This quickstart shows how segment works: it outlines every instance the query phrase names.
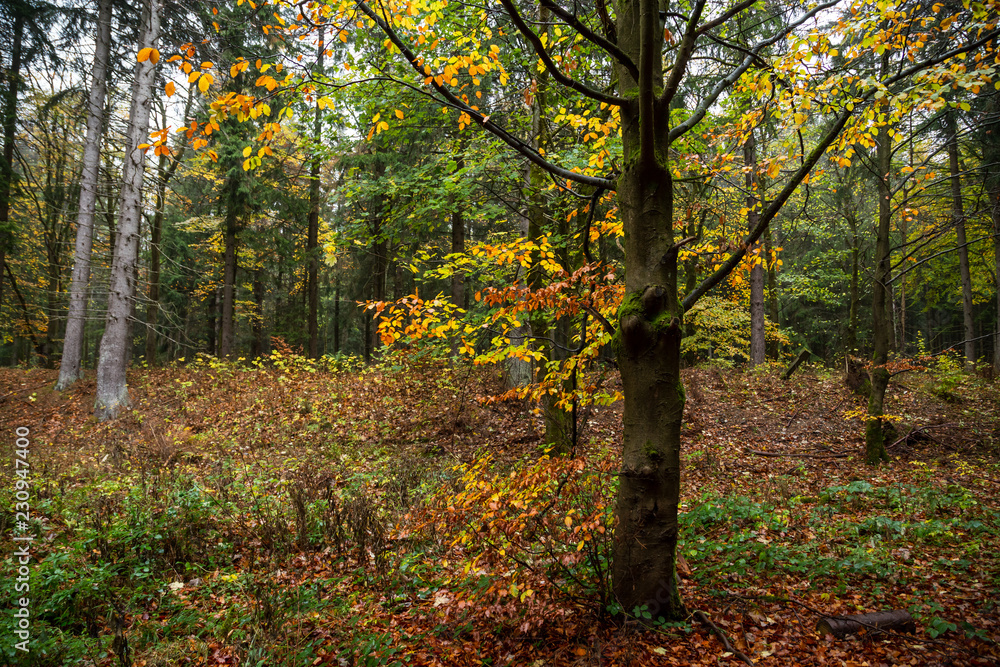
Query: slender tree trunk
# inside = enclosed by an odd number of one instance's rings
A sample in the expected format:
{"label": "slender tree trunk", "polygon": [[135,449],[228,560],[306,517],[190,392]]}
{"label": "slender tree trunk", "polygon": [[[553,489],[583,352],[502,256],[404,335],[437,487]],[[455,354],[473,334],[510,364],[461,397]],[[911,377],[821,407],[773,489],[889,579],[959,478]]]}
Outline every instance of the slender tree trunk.
{"label": "slender tree trunk", "polygon": [[0,307],[3,301],[3,275],[6,265],[6,255],[12,244],[13,234],[10,225],[10,203],[14,179],[13,162],[16,135],[17,105],[19,90],[25,17],[23,8],[15,7],[10,66],[6,73],[8,85],[4,107],[3,129],[4,141],[2,162],[0,162]]}
{"label": "slender tree trunk", "polygon": [[[780,325],[779,318],[779,312],[776,262],[771,259],[776,257],[773,248],[772,237],[770,228],[765,232],[764,239],[766,255],[769,261],[767,271],[767,300],[770,320],[777,326]],[[777,340],[773,340],[770,346],[769,354],[773,359],[778,360],[780,356],[780,344]]]}
{"label": "slender tree trunk", "polygon": [[[505,361],[506,372],[505,377],[507,388],[522,387],[527,386],[531,381],[532,373],[531,362],[512,356]],[[530,323],[526,317],[519,326],[510,331],[510,343],[512,347],[520,347],[531,334]],[[525,213],[518,215],[521,238],[530,239],[530,226],[527,203],[522,209]],[[522,196],[530,189],[531,177],[531,165],[525,170],[524,185]]]}
{"label": "slender tree trunk", "polygon": [[222,315],[220,339],[220,356],[227,358],[233,354],[234,334],[235,288],[237,266],[237,236],[238,214],[235,191],[237,186],[233,184],[229,202],[225,216]]}
{"label": "slender tree trunk", "polygon": [[[873,348],[872,367],[870,373],[871,387],[866,428],[866,462],[872,466],[889,458],[885,445],[883,424],[884,398],[890,377],[887,367],[891,327],[887,319],[888,311],[886,303],[891,251],[890,245],[891,211],[889,176],[891,165],[891,140],[885,127],[876,138],[877,167],[878,220],[872,304]],[[888,69],[888,57],[882,57],[883,73]]]}
{"label": "slender tree trunk", "polygon": [[265,292],[262,277],[262,269],[258,267],[254,270],[253,279],[253,292],[256,310],[252,319],[253,348],[250,352],[254,358],[258,358],[264,355],[266,350],[264,335],[264,302]]}
{"label": "slender tree trunk", "polygon": [[[157,354],[158,340],[157,323],[160,304],[160,264],[162,231],[166,201],[166,189],[185,153],[187,144],[186,134],[171,162],[167,155],[160,155],[157,168],[157,185],[155,207],[151,228],[150,261],[148,303],[146,313],[146,333],[145,358],[148,365],[154,367],[157,363]],[[186,118],[190,111],[193,96],[189,95],[185,108],[184,117]],[[166,125],[166,118],[164,113],[164,125]]]}
{"label": "slender tree trunk", "polygon": [[[133,98],[129,118],[129,125],[121,191],[117,241],[108,294],[108,311],[98,366],[95,414],[100,421],[114,418],[129,405],[126,376],[130,345],[128,316],[134,299],[136,285],[134,279],[139,243],[139,228],[141,213],[141,192],[144,173],[145,153],[137,147],[147,139],[155,65],[148,60],[136,65]],[[151,0],[147,14],[148,20],[142,42],[142,47],[155,47],[160,27],[159,6],[155,0]]]}
{"label": "slender tree trunk", "polygon": [[[319,267],[318,235],[320,204],[320,169],[321,163],[320,148],[322,140],[321,128],[322,112],[318,103],[314,112],[313,140],[315,149],[310,169],[309,208],[307,249],[308,265],[308,346],[310,358],[315,359],[319,358],[319,340],[318,321],[319,299],[318,277]],[[324,35],[321,28],[318,41],[317,70],[321,71],[323,67],[325,51]]]}
{"label": "slender tree trunk", "polygon": [[993,366],[995,374],[1000,375],[1000,188],[991,193],[992,204],[991,208],[993,225],[994,259],[994,268],[997,286],[996,295],[997,314],[996,319],[996,334],[994,340],[994,351]]}
{"label": "slender tree trunk", "polygon": [[341,333],[340,310],[341,287],[340,285],[341,277],[338,271],[335,278],[334,301],[334,333],[333,350],[334,354],[338,354],[341,349]]}
{"label": "slender tree trunk", "polygon": [[846,339],[846,355],[857,354],[857,340],[859,305],[860,298],[859,293],[860,265],[860,237],[858,233],[858,220],[852,211],[846,218],[848,222],[851,232],[851,272],[849,296],[849,306],[848,329]]}
{"label": "slender tree trunk", "polygon": [[[751,320],[750,335],[750,366],[756,366],[766,362],[764,284],[764,268],[760,257],[750,255],[752,266],[750,274],[750,314]],[[746,201],[748,230],[756,228],[759,219],[757,189],[758,191],[756,145],[752,130],[744,144],[744,162],[747,169],[745,180],[747,191]]]}
{"label": "slender tree trunk", "polygon": [[217,355],[216,335],[217,321],[217,288],[213,285],[208,295],[206,307],[208,323],[208,353],[213,356]]}
{"label": "slender tree trunk", "polygon": [[[455,202],[451,215],[451,253],[458,254],[465,252],[465,224],[463,215],[461,210],[462,202]],[[451,289],[451,299],[453,304],[460,308],[466,308],[464,278],[462,271],[455,271],[452,276]],[[465,166],[460,157],[456,162],[460,171]]]}
{"label": "slender tree trunk", "polygon": [[959,253],[959,267],[962,292],[964,330],[964,365],[966,370],[972,370],[976,361],[971,274],[969,262],[960,170],[957,125],[953,111],[949,110],[945,115],[952,201],[952,218],[956,233]]}
{"label": "slender tree trunk", "polygon": [[59,376],[56,386],[58,390],[66,389],[82,376],[82,357],[90,275],[90,260],[93,243],[93,230],[99,180],[100,154],[106,92],[106,78],[110,49],[110,38],[112,15],[112,0],[100,0],[97,32],[91,87],[88,102],[87,135],[84,150],[80,194],[69,309]]}

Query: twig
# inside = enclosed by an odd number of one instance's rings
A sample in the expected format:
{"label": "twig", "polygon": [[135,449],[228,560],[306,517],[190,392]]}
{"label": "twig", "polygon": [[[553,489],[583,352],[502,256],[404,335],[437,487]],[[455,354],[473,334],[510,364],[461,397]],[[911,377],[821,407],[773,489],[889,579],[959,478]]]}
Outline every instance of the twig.
{"label": "twig", "polygon": [[693,616],[713,631],[723,644],[725,650],[733,654],[746,664],[752,666],[755,664],[748,656],[737,649],[733,646],[724,632],[708,618],[707,614],[699,610],[693,611]]}
{"label": "twig", "polygon": [[0,397],[0,402],[1,402],[14,395],[25,392],[42,388],[52,383],[48,380],[39,385],[13,391]]}
{"label": "twig", "polygon": [[890,449],[909,439],[914,434],[927,430],[935,428],[941,428],[956,425],[953,423],[942,423],[944,424],[929,425],[915,429],[911,429],[908,433],[891,444],[888,448]]}
{"label": "twig", "polygon": [[804,458],[829,459],[836,459],[847,458],[850,454],[845,452],[835,453],[828,455],[820,455],[800,453],[785,453],[767,452],[756,450],[745,450],[750,454],[767,457],[781,457]]}

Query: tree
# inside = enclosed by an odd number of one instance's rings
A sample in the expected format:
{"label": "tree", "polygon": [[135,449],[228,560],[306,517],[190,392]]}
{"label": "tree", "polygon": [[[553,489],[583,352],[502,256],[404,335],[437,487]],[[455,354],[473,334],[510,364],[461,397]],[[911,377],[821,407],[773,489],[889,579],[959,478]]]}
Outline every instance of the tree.
{"label": "tree", "polygon": [[966,217],[964,212],[961,175],[959,159],[958,130],[954,110],[950,109],[944,113],[944,127],[946,135],[952,203],[952,222],[956,233],[958,249],[962,300],[964,344],[964,365],[967,370],[971,370],[976,362],[975,348],[975,331],[973,317],[972,281],[969,264],[969,255],[966,231]]}
{"label": "tree", "polygon": [[90,276],[90,259],[93,242],[93,229],[99,179],[100,153],[106,91],[106,79],[111,40],[112,0],[100,0],[97,21],[97,32],[91,85],[87,105],[87,131],[84,150],[70,299],[59,377],[56,386],[58,390],[66,389],[82,376],[82,364],[84,331]]}
{"label": "tree", "polygon": [[125,158],[123,167],[114,258],[111,269],[105,330],[101,340],[97,374],[95,414],[99,420],[115,419],[129,404],[126,375],[130,354],[130,314],[136,291],[135,278],[139,244],[139,227],[142,210],[141,196],[145,164],[145,150],[142,145],[147,141],[155,68],[160,56],[156,48],[160,25],[160,6],[155,0],[151,0],[146,10],[145,25],[136,67],[132,93]]}
{"label": "tree", "polygon": [[[806,25],[837,3],[788,8],[785,20],[748,45],[735,47],[727,40],[726,25],[751,5],[748,1],[716,8],[701,0],[688,7],[662,6],[653,0],[627,0],[612,11],[599,1],[591,14],[581,15],[553,0],[541,0],[563,34],[558,40],[535,32],[514,0],[501,0],[505,20],[498,29],[487,14],[463,17],[464,6],[412,3],[398,15],[389,4],[376,7],[360,0],[342,5],[336,18],[326,6],[307,9],[295,27],[341,21],[342,28],[357,25],[355,9],[365,16],[358,35],[370,37],[369,28],[379,27],[390,52],[399,54],[418,79],[404,82],[459,113],[459,128],[476,123],[553,178],[557,187],[615,191],[625,239],[625,294],[614,324],[605,322],[605,333],[612,332],[625,395],[623,468],[619,477],[613,578],[616,597],[627,613],[677,618],[684,614],[674,575],[680,471],[680,430],[685,396],[679,375],[681,328],[684,313],[733,272],[828,149],[848,153],[856,142],[868,143],[887,122],[877,116],[887,103],[893,110],[927,92],[911,84],[913,75],[984,44],[992,33],[920,62],[919,46],[909,49],[914,61],[881,78],[864,66],[867,55],[884,53],[897,37],[907,44],[906,20],[883,24],[885,16],[878,6],[858,5],[835,29],[841,33],[857,29],[865,34],[845,65],[832,66],[832,31]],[[829,120],[804,147],[788,156],[789,170],[752,231],[683,298],[678,291],[678,255],[685,242],[675,237],[676,153],[738,81],[762,97],[777,96],[775,111],[791,128],[802,127],[800,117],[823,116]],[[469,95],[488,74],[505,86],[509,79],[492,36],[513,34],[524,44],[522,50],[579,111],[560,113],[563,118],[605,113],[621,117],[621,159],[596,160],[584,169],[535,147],[501,119],[509,109],[487,114]],[[387,258],[384,200],[370,203],[376,296],[384,298]],[[435,23],[455,20],[470,27],[457,47],[439,38]],[[264,102],[246,96],[219,104],[232,114],[244,115]],[[726,57],[713,59],[708,71],[693,64],[708,44],[723,44]],[[697,78],[696,95],[684,108],[673,108],[686,78]],[[279,83],[259,64],[258,87],[295,86],[292,76]],[[372,170],[377,181],[385,180],[385,152],[374,151]],[[372,77],[381,81],[397,78],[379,63]],[[383,132],[389,125],[375,114],[371,131]],[[761,55],[773,47],[779,50],[768,66]],[[762,73],[749,77],[750,68],[760,68]]]}

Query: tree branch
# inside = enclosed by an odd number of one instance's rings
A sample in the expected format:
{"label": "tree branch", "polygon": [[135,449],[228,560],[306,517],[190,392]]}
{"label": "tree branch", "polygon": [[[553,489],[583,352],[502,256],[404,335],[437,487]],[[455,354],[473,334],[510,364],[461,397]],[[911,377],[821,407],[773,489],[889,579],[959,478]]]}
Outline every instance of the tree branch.
{"label": "tree branch", "polygon": [[775,43],[820,12],[838,4],[836,0],[831,0],[815,7],[793,23],[786,26],[770,38],[759,43],[753,48],[743,62],[728,75],[719,81],[705,97],[687,120],[677,125],[670,131],[668,141],[671,143],[697,125],[706,115],[708,110],[717,100],[722,93],[734,84],[737,79],[755,63],[763,49]]}
{"label": "tree branch", "polygon": [[552,60],[538,35],[534,33],[521,16],[511,0],[500,0],[501,4],[518,30],[530,44],[554,79],[564,86],[597,101],[612,105],[619,106],[626,104],[625,100],[616,96],[600,91],[578,81],[564,74]]}
{"label": "tree branch", "polygon": [[732,254],[716,271],[693,290],[682,302],[683,310],[687,311],[705,294],[729,275],[742,259],[748,250],[762,235],[771,221],[781,209],[801,182],[841,132],[853,113],[845,109],[791,178],[782,190],[761,214],[757,225],[744,240],[739,250]]}
{"label": "tree branch", "polygon": [[[431,77],[431,86],[452,106],[466,113],[471,119],[532,162],[553,175],[590,186],[616,191],[616,182],[610,179],[580,174],[554,164],[544,158],[528,144],[508,132],[490,120],[490,117],[472,108]],[[419,64],[420,60],[386,21],[364,0],[356,0],[357,7],[380,27],[382,31],[399,50],[414,70],[421,76],[425,76],[424,71]]]}
{"label": "tree branch", "polygon": [[630,74],[634,79],[638,80],[638,68],[628,55],[615,44],[590,29],[574,14],[567,11],[552,0],[541,0],[541,4],[549,9],[587,39],[613,56]]}
{"label": "tree branch", "polygon": [[671,66],[669,79],[665,82],[660,99],[661,103],[669,104],[679,88],[680,83],[685,73],[699,33],[697,27],[707,0],[698,0],[690,17],[675,60]]}
{"label": "tree branch", "polygon": [[745,0],[725,12],[719,17],[700,26],[697,30],[697,34],[701,35],[706,33],[710,30],[727,21],[745,9],[753,5],[758,0]]}

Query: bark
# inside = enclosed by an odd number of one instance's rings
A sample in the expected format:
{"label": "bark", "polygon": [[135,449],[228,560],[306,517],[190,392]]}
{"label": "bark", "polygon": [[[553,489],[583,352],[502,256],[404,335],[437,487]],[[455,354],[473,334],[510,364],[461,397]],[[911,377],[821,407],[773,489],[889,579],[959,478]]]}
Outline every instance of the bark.
{"label": "bark", "polygon": [[217,342],[216,338],[217,320],[217,289],[213,286],[209,293],[206,306],[208,322],[208,354],[213,355],[217,355]]}
{"label": "bark", "polygon": [[991,193],[992,207],[994,254],[994,267],[996,282],[996,304],[997,308],[996,325],[996,334],[994,340],[994,351],[993,366],[995,374],[1000,374],[1000,186]]}
{"label": "bark", "polygon": [[4,106],[3,129],[4,140],[2,161],[0,161],[0,307],[3,301],[3,286],[2,275],[6,266],[6,253],[10,248],[13,236],[9,224],[10,202],[14,179],[13,162],[16,132],[16,109],[19,90],[25,17],[20,8],[15,8],[11,50],[11,62],[6,74],[8,85]]}
{"label": "bark", "polygon": [[[754,256],[750,276],[750,352],[749,359],[751,367],[763,364],[766,360],[764,284],[764,268],[760,258]],[[744,144],[744,161],[747,172],[745,178],[747,193],[746,200],[748,231],[754,230],[758,223],[759,218],[757,192],[758,188],[756,146],[752,130]]]}
{"label": "bark", "polygon": [[680,348],[683,308],[677,297],[677,250],[673,245],[673,183],[667,166],[669,105],[656,99],[655,92],[663,87],[662,61],[658,54],[662,38],[656,0],[640,0],[619,5],[619,46],[639,65],[638,81],[623,66],[616,66],[622,96],[631,99],[622,109],[623,168],[617,184],[620,210],[625,230],[626,295],[619,311],[615,346],[623,384],[624,402],[623,460],[615,511],[617,522],[612,566],[613,592],[626,613],[675,620],[686,616],[677,585],[675,559],[678,531],[677,512],[680,487],[680,431],[685,399],[680,374]]}
{"label": "bark", "polygon": [[[464,202],[454,202],[451,214],[451,253],[458,254],[465,252],[465,222],[461,207]],[[451,298],[454,305],[461,308],[466,308],[464,277],[462,271],[455,271],[452,276],[451,291]],[[457,170],[464,169],[464,162],[460,156],[456,161]]]}
{"label": "bark", "polygon": [[[890,238],[891,208],[889,180],[891,153],[891,141],[885,127],[876,137],[878,216],[874,279],[872,289],[872,299],[873,353],[870,373],[871,387],[866,428],[866,462],[872,466],[888,458],[885,442],[883,419],[884,399],[890,376],[885,366],[888,360],[891,326],[887,318],[888,312],[886,300],[890,265]],[[888,59],[883,56],[883,72],[887,69]]]}
{"label": "bark", "polygon": [[[775,257],[773,250],[772,237],[770,227],[764,235],[766,255],[769,261],[767,272],[767,299],[769,315],[772,322],[776,325],[780,325],[779,318],[779,307],[777,295],[778,290],[777,283],[777,274],[776,263],[770,260]],[[776,340],[772,340],[770,347],[769,353],[772,358],[776,360],[780,358],[780,343]]]}
{"label": "bark", "polygon": [[234,334],[235,282],[237,267],[237,252],[238,210],[237,196],[238,184],[233,181],[230,185],[229,199],[224,224],[224,254],[222,311],[219,356],[228,358],[233,354]]}
{"label": "bark", "polygon": [[99,180],[100,152],[106,93],[106,78],[110,49],[110,38],[112,15],[112,0],[100,0],[92,82],[88,102],[87,132],[82,163],[82,172],[69,308],[59,376],[56,386],[57,391],[66,389],[82,376],[82,360],[90,274],[90,260],[93,243],[93,229]]}
{"label": "bark", "polygon": [[849,305],[848,328],[845,338],[846,355],[857,354],[857,340],[859,305],[860,249],[860,237],[858,233],[858,221],[855,213],[851,211],[845,216],[851,232],[851,273],[849,293]]}
{"label": "bark", "polygon": [[[307,286],[308,296],[308,340],[309,357],[316,360],[319,356],[319,340],[318,321],[319,299],[318,274],[319,270],[318,237],[320,202],[320,172],[321,160],[320,153],[322,112],[318,103],[314,113],[313,138],[315,150],[310,168],[309,206],[307,248],[308,266]],[[325,46],[323,30],[321,28],[318,40],[317,71],[322,71],[324,64]]]}
{"label": "bark", "polygon": [[[505,378],[507,389],[527,386],[531,381],[532,371],[530,362],[514,357],[509,357],[505,362],[506,369]],[[526,318],[519,327],[512,329],[510,335],[510,344],[515,347],[521,346],[531,333],[530,324]],[[526,205],[523,209],[524,213],[519,216],[519,230],[522,237],[530,239],[530,223]],[[525,171],[524,188],[522,192],[530,191],[531,167],[530,162],[528,167]]]}
{"label": "bark", "polygon": [[251,324],[253,339],[251,354],[253,358],[258,358],[264,355],[266,350],[264,335],[264,302],[265,292],[262,277],[262,269],[258,268],[254,270],[253,279],[253,293],[256,310],[251,320]]}
{"label": "bark", "polygon": [[947,134],[952,202],[952,220],[955,228],[959,253],[959,265],[963,306],[964,338],[964,365],[966,370],[972,370],[976,361],[975,348],[975,337],[973,315],[972,287],[966,233],[966,223],[963,205],[956,120],[953,111],[949,110],[945,115],[946,134]]}
{"label": "bark", "polygon": [[[147,140],[152,90],[155,71],[154,63],[148,61],[137,64],[130,113],[119,210],[118,231],[108,295],[108,309],[104,335],[102,339],[98,364],[95,414],[100,421],[116,418],[129,404],[126,377],[130,346],[128,317],[135,294],[134,274],[138,254],[142,188],[145,154],[138,146]],[[155,0],[151,0],[147,13],[148,21],[142,42],[143,47],[155,47],[159,34],[159,6]]]}
{"label": "bark", "polygon": [[[160,265],[162,230],[167,187],[183,157],[187,146],[186,133],[182,143],[171,161],[165,154],[160,156],[157,168],[157,185],[155,207],[151,229],[149,287],[146,317],[146,333],[145,358],[148,365],[155,366],[157,362],[158,333],[156,329],[160,304]],[[184,117],[188,117],[193,97],[189,95],[185,108]],[[164,113],[164,126],[166,121]]]}
{"label": "bark", "polygon": [[817,623],[816,630],[819,635],[832,635],[840,639],[850,634],[887,630],[913,633],[917,629],[914,620],[906,610],[894,610],[890,611],[876,612],[839,617],[829,617],[823,618]]}
{"label": "bark", "polygon": [[340,272],[338,271],[335,278],[334,299],[334,309],[333,354],[339,354],[341,347],[340,298],[341,293],[340,286]]}

